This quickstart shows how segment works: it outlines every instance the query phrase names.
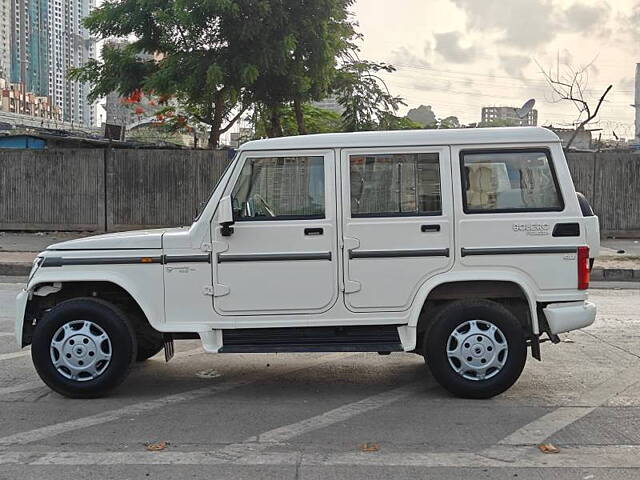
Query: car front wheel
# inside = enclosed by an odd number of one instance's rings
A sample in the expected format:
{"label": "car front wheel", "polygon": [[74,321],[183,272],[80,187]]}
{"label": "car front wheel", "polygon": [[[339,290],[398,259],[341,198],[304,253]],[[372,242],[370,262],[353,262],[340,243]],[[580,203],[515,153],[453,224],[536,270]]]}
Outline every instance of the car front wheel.
{"label": "car front wheel", "polygon": [[446,389],[453,394],[464,398],[489,398],[504,392],[514,384],[519,377],[526,362],[527,349],[525,332],[517,318],[503,306],[495,302],[484,300],[465,300],[451,303],[439,311],[424,339],[424,348],[427,364],[436,380]]}
{"label": "car front wheel", "polygon": [[47,312],[37,324],[34,332],[32,344],[32,359],[38,373],[44,382],[55,391],[63,395],[74,398],[90,398],[103,396],[119,385],[126,377],[136,356],[136,345],[135,334],[125,315],[115,306],[102,300],[90,298],[80,298],[62,302]]}

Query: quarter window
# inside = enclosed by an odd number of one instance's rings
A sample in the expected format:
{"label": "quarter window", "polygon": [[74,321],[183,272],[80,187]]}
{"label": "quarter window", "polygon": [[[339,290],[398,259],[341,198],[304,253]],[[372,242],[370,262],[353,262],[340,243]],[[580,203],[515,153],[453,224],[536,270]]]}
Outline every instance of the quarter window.
{"label": "quarter window", "polygon": [[351,217],[395,216],[441,215],[441,196],[439,158],[437,153],[405,153],[401,154],[371,154],[350,156]]}
{"label": "quarter window", "polygon": [[271,157],[247,158],[232,194],[234,206],[234,215],[237,220],[280,220],[325,218],[325,187],[324,158],[320,156],[300,156],[298,157]]}
{"label": "quarter window", "polygon": [[518,212],[537,211],[558,211],[564,208],[548,151],[523,151],[477,152],[462,152],[464,209],[468,213]]}

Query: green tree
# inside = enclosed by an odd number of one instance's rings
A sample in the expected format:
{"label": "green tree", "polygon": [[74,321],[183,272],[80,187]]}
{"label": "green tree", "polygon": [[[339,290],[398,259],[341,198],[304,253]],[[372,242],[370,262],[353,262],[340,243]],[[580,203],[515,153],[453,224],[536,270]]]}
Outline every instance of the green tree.
{"label": "green tree", "polygon": [[[342,128],[342,122],[340,114],[333,111],[319,108],[305,103],[301,108],[307,133],[311,134],[340,132]],[[297,114],[293,106],[289,105],[281,108],[280,115],[280,121],[283,135],[287,136],[291,136],[299,134],[299,122],[297,118]],[[255,134],[256,138],[262,138],[267,136],[267,130],[271,127],[270,122],[270,110],[263,108],[255,111],[253,120],[255,128]]]}
{"label": "green tree", "polygon": [[423,129],[422,124],[414,121],[407,117],[400,117],[389,113],[381,116],[379,123],[379,128],[383,130],[404,130]]}
{"label": "green tree", "polygon": [[443,119],[439,120],[439,124],[440,124],[438,128],[443,129],[452,129],[461,128],[461,125],[459,119],[455,116],[450,116]]}
{"label": "green tree", "polygon": [[382,78],[380,73],[391,73],[396,70],[392,65],[367,61],[352,59],[340,67],[333,89],[339,103],[345,110],[342,115],[343,121],[343,130],[349,132],[384,129],[385,120],[396,113],[401,105],[406,105],[402,98],[391,94]]}
{"label": "green tree", "polygon": [[269,120],[266,130],[267,136],[280,136],[286,132],[282,124],[288,112],[286,106],[291,105],[294,111],[297,128],[295,133],[303,134],[308,133],[303,105],[313,100],[319,100],[327,96],[336,74],[337,63],[346,52],[354,48],[353,40],[357,38],[354,22],[350,19],[348,9],[354,0],[315,0],[311,2],[302,2],[298,0],[282,0],[272,3],[272,20],[278,23],[270,30],[274,36],[267,41],[271,44],[278,44],[284,46],[266,64],[261,66],[261,73],[252,87],[253,99],[258,103],[263,117]]}
{"label": "green tree", "polygon": [[173,97],[188,114],[210,127],[208,146],[212,148],[218,145],[220,135],[231,127],[250,103],[251,87],[262,72],[259,70],[282,56],[286,46],[283,41],[274,43],[267,41],[274,38],[273,31],[278,21],[273,14],[273,7],[280,2],[264,0],[113,0],[107,0],[84,20],[84,24],[93,35],[102,38],[136,38],[124,48],[105,44],[102,61],[91,60],[85,65],[71,72],[71,77],[94,84],[90,97],[94,99],[114,91],[126,96],[137,90],[167,98]]}

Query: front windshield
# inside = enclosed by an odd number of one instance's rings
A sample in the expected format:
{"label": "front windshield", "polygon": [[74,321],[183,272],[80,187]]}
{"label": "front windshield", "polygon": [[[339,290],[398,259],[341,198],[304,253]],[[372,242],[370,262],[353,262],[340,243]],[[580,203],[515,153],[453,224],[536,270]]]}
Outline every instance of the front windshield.
{"label": "front windshield", "polygon": [[196,215],[194,218],[193,222],[197,222],[200,218],[206,206],[215,192],[223,178],[224,178],[232,165],[236,162],[240,152],[236,151],[235,155],[227,165],[218,179],[215,184],[210,193],[205,201],[201,202],[197,208]]}

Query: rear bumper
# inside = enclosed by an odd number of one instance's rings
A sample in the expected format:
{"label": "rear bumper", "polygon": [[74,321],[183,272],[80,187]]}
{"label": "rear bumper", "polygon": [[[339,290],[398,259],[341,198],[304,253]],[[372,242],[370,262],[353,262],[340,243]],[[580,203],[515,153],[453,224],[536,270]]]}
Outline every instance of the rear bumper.
{"label": "rear bumper", "polygon": [[21,349],[23,346],[23,330],[25,313],[27,302],[29,298],[29,292],[26,290],[24,290],[18,294],[16,298],[16,311],[15,328],[16,342]]}
{"label": "rear bumper", "polygon": [[590,326],[595,320],[597,309],[595,304],[585,301],[576,302],[556,303],[547,305],[543,310],[549,327],[552,334],[557,334]]}

